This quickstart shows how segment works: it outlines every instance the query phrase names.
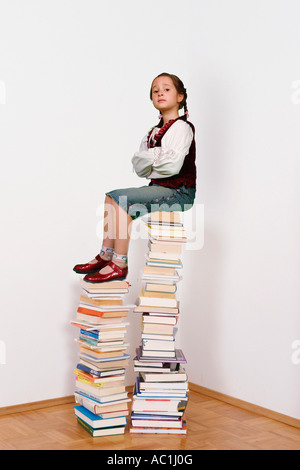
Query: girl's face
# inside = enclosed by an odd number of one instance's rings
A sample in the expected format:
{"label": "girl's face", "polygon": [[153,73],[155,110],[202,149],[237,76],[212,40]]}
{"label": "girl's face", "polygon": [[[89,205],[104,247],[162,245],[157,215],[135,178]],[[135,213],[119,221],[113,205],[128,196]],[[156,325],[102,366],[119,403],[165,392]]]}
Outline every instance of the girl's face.
{"label": "girl's face", "polygon": [[183,100],[184,96],[183,94],[179,94],[171,78],[167,76],[160,76],[155,79],[152,84],[152,99],[154,107],[160,111],[163,114],[167,112],[174,112],[178,113],[179,105],[182,100]]}

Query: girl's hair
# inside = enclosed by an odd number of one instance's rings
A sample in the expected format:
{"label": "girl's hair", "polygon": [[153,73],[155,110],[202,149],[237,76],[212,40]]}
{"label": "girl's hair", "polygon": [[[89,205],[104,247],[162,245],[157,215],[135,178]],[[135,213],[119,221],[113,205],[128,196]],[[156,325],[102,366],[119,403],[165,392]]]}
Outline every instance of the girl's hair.
{"label": "girl's hair", "polygon": [[172,81],[178,93],[179,94],[183,94],[184,96],[183,100],[179,103],[179,109],[185,108],[184,109],[185,114],[184,117],[186,121],[188,116],[187,99],[187,92],[182,81],[175,75],[167,73],[162,73],[153,79],[151,86],[150,93],[150,98],[152,102],[152,89],[153,81],[157,78],[164,76],[171,78]]}

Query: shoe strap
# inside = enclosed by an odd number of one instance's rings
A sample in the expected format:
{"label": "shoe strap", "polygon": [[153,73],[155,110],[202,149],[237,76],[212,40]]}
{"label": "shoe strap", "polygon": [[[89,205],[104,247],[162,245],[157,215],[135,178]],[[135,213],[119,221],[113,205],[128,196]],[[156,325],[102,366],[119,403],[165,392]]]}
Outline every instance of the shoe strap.
{"label": "shoe strap", "polygon": [[114,253],[113,254],[113,259],[115,259],[125,262],[127,265],[128,261],[128,257],[129,256],[120,254]]}
{"label": "shoe strap", "polygon": [[110,266],[116,273],[121,274],[123,274],[124,268],[122,268],[117,265],[113,262],[112,261],[107,265]]}

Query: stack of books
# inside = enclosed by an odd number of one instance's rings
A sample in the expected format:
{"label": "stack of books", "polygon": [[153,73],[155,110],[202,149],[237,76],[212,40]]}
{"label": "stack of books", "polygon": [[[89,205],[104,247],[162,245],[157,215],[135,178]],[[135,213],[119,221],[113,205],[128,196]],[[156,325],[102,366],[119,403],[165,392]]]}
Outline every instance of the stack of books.
{"label": "stack of books", "polygon": [[127,324],[126,320],[129,310],[134,306],[124,305],[123,297],[128,291],[130,284],[126,281],[111,281],[100,283],[89,283],[80,278],[82,291],[76,317],[71,323],[79,328],[79,334],[76,339],[79,349],[79,359],[74,372],[76,376],[75,399],[77,404],[74,408],[78,423],[84,427],[93,437],[120,434],[124,434],[129,412],[129,405],[131,401],[125,388],[125,369],[129,364],[130,357],[126,352],[128,345],[126,341]]}
{"label": "stack of books", "polygon": [[148,250],[142,278],[142,286],[134,312],[142,314],[141,323],[141,345],[137,348],[134,360],[134,369],[137,374],[132,404],[130,433],[151,433],[186,434],[187,428],[184,415],[188,400],[188,380],[184,365],[186,361],[182,350],[177,348],[175,341],[180,310],[179,300],[176,298],[177,284],[182,277],[179,273],[182,268],[181,254],[183,244],[187,242],[186,232],[181,222],[179,213],[156,212],[149,215],[146,221],[146,228],[149,235]]}

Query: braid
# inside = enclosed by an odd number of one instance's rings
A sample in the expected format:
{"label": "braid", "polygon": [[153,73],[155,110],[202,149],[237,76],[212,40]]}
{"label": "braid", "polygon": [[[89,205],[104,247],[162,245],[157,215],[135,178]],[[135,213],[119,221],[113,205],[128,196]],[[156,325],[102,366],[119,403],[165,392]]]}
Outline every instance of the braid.
{"label": "braid", "polygon": [[161,128],[162,126],[163,128],[164,123],[162,115],[160,113],[160,120],[157,127]]}
{"label": "braid", "polygon": [[184,119],[187,120],[188,120],[189,115],[188,110],[187,103],[185,103],[184,108]]}
{"label": "braid", "polygon": [[184,97],[182,101],[179,106],[179,110],[180,109],[184,108],[184,119],[186,120],[188,119],[188,115],[187,98],[187,93],[186,89],[181,81],[180,80],[181,85],[179,93],[181,93],[185,96]]}

